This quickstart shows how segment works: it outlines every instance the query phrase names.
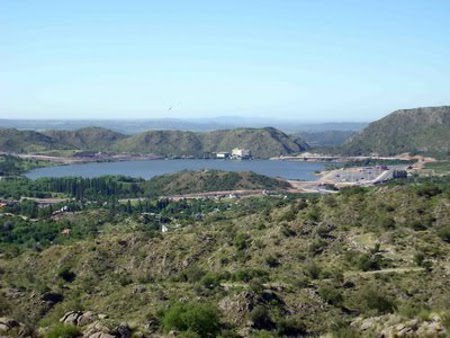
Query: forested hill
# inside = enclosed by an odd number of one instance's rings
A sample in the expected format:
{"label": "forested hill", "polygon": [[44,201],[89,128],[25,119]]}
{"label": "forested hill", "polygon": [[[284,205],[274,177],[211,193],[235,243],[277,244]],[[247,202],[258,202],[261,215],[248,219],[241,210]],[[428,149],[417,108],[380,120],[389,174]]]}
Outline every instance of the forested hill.
{"label": "forested hill", "polygon": [[154,154],[164,156],[187,156],[202,157],[204,153],[223,151],[231,151],[234,147],[247,148],[251,150],[255,158],[264,158],[301,152],[307,148],[307,144],[300,139],[296,139],[274,128],[248,128],[224,130],[202,133],[164,130],[160,131],[150,131],[130,136],[115,132],[104,128],[92,127],[71,131],[52,130],[42,133],[31,131],[21,131],[13,129],[0,129],[0,151],[19,153],[39,152],[53,150],[64,150],[69,149],[74,150],[131,153]]}
{"label": "forested hill", "polygon": [[418,152],[448,156],[450,149],[450,106],[443,106],[441,107],[433,107],[399,110],[377,121],[372,123],[359,134],[350,139],[344,147],[344,153],[355,155],[373,153],[378,153],[382,155],[393,155],[408,152]]}

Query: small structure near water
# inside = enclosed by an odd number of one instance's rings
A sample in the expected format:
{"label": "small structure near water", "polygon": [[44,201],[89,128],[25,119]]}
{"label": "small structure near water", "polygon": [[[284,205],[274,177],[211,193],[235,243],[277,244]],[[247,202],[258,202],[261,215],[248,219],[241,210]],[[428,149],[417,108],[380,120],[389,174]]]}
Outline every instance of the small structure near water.
{"label": "small structure near water", "polygon": [[251,156],[251,151],[248,149],[239,148],[235,148],[232,150],[231,157],[233,159],[251,159],[252,155]]}
{"label": "small structure near water", "polygon": [[229,159],[231,156],[232,155],[228,152],[217,152],[216,154],[216,158],[219,159]]}
{"label": "small structure near water", "polygon": [[233,159],[242,160],[251,159],[252,157],[251,150],[247,149],[239,148],[234,148],[231,153],[223,151],[224,152],[217,152],[216,154],[216,158],[219,159]]}

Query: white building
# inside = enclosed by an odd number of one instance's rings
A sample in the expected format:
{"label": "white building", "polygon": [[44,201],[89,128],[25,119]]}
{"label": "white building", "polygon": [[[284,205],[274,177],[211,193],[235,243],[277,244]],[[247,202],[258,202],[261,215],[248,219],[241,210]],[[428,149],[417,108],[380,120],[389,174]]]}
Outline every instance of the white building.
{"label": "white building", "polygon": [[217,153],[216,154],[216,158],[219,159],[226,159],[230,158],[230,155],[232,155],[228,152],[219,152]]}
{"label": "white building", "polygon": [[235,148],[232,151],[231,157],[234,159],[250,159],[251,157],[251,152],[249,149]]}

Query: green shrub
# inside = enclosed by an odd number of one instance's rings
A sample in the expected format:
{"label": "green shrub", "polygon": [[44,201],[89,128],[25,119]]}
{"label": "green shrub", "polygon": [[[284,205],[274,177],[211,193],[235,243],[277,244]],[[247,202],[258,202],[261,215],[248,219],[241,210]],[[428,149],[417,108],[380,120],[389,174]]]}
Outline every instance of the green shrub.
{"label": "green shrub", "polygon": [[280,216],[279,221],[286,221],[290,222],[295,220],[297,215],[297,211],[295,210],[294,206],[291,206],[291,208]]}
{"label": "green shrub", "polygon": [[265,258],[265,262],[269,267],[274,268],[280,265],[280,263],[277,258],[271,255]]}
{"label": "green shrub", "polygon": [[58,273],[58,277],[62,278],[65,281],[71,283],[69,282],[73,282],[76,277],[76,274],[72,271],[71,271],[70,267],[66,266],[62,268],[61,269]]}
{"label": "green shrub", "polygon": [[238,250],[245,250],[248,246],[249,235],[247,234],[239,233],[234,240],[234,244]]}
{"label": "green shrub", "polygon": [[418,252],[414,255],[413,259],[416,265],[420,267],[421,267],[424,261],[425,261],[425,257],[424,253],[420,252]]}
{"label": "green shrub", "polygon": [[134,282],[133,281],[131,278],[131,277],[124,273],[122,273],[117,276],[117,281],[121,286],[125,286],[129,285]]}
{"label": "green shrub", "polygon": [[219,338],[239,338],[241,337],[238,333],[231,329],[226,329],[222,330],[220,335]]}
{"label": "green shrub", "polygon": [[272,329],[274,325],[274,324],[267,309],[263,306],[262,305],[258,305],[251,311],[250,316],[250,318],[253,323],[253,327],[259,329]]}
{"label": "green shrub", "polygon": [[331,334],[332,338],[361,338],[361,334],[351,327],[349,326],[342,326],[344,327],[335,328],[337,329],[333,330]]}
{"label": "green shrub", "polygon": [[427,227],[423,222],[419,220],[414,220],[416,221],[412,221],[410,226],[413,230],[418,231],[423,231],[427,229]]}
{"label": "green shrub", "polygon": [[279,336],[284,337],[297,337],[302,336],[306,334],[306,328],[305,324],[301,321],[295,318],[284,318],[279,321],[278,321],[276,325],[277,327],[277,332]]}
{"label": "green shrub", "polygon": [[220,323],[218,311],[213,305],[209,304],[191,303],[187,304],[177,303],[169,308],[164,315],[162,320],[163,326],[166,331],[175,330],[185,332],[193,332],[202,337],[211,337],[216,336],[220,329]]}
{"label": "green shrub", "polygon": [[7,301],[4,297],[0,297],[0,316],[8,314],[11,308],[10,304]]}
{"label": "green shrub", "polygon": [[414,302],[406,302],[399,306],[398,311],[401,315],[406,317],[408,318],[423,317],[425,313],[429,314],[430,313],[430,309],[426,306],[423,304],[418,304]]}
{"label": "green shrub", "polygon": [[334,226],[326,224],[322,224],[318,226],[317,226],[315,230],[316,234],[320,237],[324,238],[328,237]]}
{"label": "green shrub", "polygon": [[232,276],[232,280],[235,281],[242,281],[247,283],[251,281],[251,280],[255,278],[259,278],[262,282],[267,280],[268,273],[266,271],[259,269],[246,268],[236,271]]}
{"label": "green shrub", "polygon": [[382,228],[387,230],[396,228],[395,227],[396,223],[393,217],[387,216],[383,216],[378,219],[378,223]]}
{"label": "green shrub", "polygon": [[182,277],[184,281],[186,281],[192,283],[196,282],[202,279],[205,275],[205,271],[201,268],[195,265],[190,267],[183,271]]}
{"label": "green shrub", "polygon": [[281,233],[286,237],[292,237],[296,235],[296,232],[292,229],[286,224],[282,224],[281,229]]}
{"label": "green shrub", "polygon": [[382,256],[377,254],[372,255],[370,254],[360,254],[356,259],[356,264],[357,268],[363,271],[369,271],[378,270],[381,268],[382,264]]}
{"label": "green shrub", "polygon": [[324,286],[319,289],[319,294],[327,303],[333,305],[338,306],[343,303],[343,298],[342,294],[337,288],[328,286]]}
{"label": "green shrub", "polygon": [[443,241],[448,242],[450,243],[450,225],[446,225],[448,226],[441,227],[438,231],[438,235]]}
{"label": "green shrub", "polygon": [[322,270],[320,266],[315,263],[314,261],[311,261],[307,263],[305,267],[305,274],[311,278],[314,279],[318,279],[320,276]]}
{"label": "green shrub", "polygon": [[266,330],[255,331],[251,336],[253,338],[273,338],[278,336],[276,334]]}
{"label": "green shrub", "polygon": [[[330,194],[331,195],[325,195],[322,199],[324,204],[327,206],[332,208],[337,207],[338,204],[335,197],[334,196]],[[330,185],[326,188],[329,188],[329,190],[336,190],[336,188],[334,185]]]}
{"label": "green shrub", "polygon": [[307,220],[314,222],[319,222],[321,218],[321,214],[319,209],[316,207],[315,207],[311,209],[306,215]]}
{"label": "green shrub", "polygon": [[327,243],[325,240],[321,239],[316,239],[310,244],[308,248],[308,252],[313,256],[317,255],[323,252],[327,245]]}
{"label": "green shrub", "polygon": [[213,289],[219,286],[220,285],[220,281],[218,276],[210,272],[209,272],[204,276],[203,276],[200,282],[203,286],[209,289]]}
{"label": "green shrub", "polygon": [[79,330],[76,326],[59,323],[58,323],[50,329],[47,333],[46,337],[49,338],[72,338],[79,337],[81,334]]}
{"label": "green shrub", "polygon": [[423,197],[429,198],[435,196],[436,196],[442,193],[442,191],[438,186],[434,185],[422,185],[424,186],[419,186],[417,189],[417,195]]}
{"label": "green shrub", "polygon": [[189,331],[182,332],[176,337],[185,338],[201,338],[201,337],[198,333],[189,330]]}
{"label": "green shrub", "polygon": [[384,314],[393,312],[396,308],[394,301],[390,297],[385,295],[383,291],[373,286],[366,286],[360,290],[357,296],[356,301],[359,305],[362,311],[373,311],[378,314]]}

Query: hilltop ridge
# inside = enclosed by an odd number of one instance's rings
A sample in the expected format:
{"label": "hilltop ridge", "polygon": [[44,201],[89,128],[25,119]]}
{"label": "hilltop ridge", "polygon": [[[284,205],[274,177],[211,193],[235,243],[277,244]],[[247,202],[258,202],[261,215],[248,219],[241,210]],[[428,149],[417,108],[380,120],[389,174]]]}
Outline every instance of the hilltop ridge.
{"label": "hilltop ridge", "polygon": [[343,147],[345,153],[353,155],[357,155],[373,153],[377,153],[381,155],[394,155],[407,152],[414,153],[419,152],[446,155],[450,149],[450,106],[442,106],[440,107],[429,107],[397,110],[381,119],[372,123],[360,133],[351,138]]}
{"label": "hilltop ridge", "polygon": [[55,150],[70,150],[151,154],[168,157],[180,156],[203,157],[205,153],[211,153],[221,151],[230,151],[235,147],[251,149],[254,158],[266,158],[304,151],[308,146],[302,139],[294,138],[272,127],[260,128],[244,128],[224,130],[203,133],[186,131],[162,130],[149,131],[130,136],[99,127],[89,127],[73,131],[51,130],[41,133],[33,131],[22,131],[14,129],[0,129],[0,151],[19,153],[25,153]]}
{"label": "hilltop ridge", "polygon": [[54,140],[61,143],[68,144],[78,149],[87,150],[96,150],[105,149],[109,147],[111,143],[118,141],[127,137],[125,135],[111,130],[99,127],[87,127],[72,131],[68,130],[49,130],[42,133],[48,136]]}

